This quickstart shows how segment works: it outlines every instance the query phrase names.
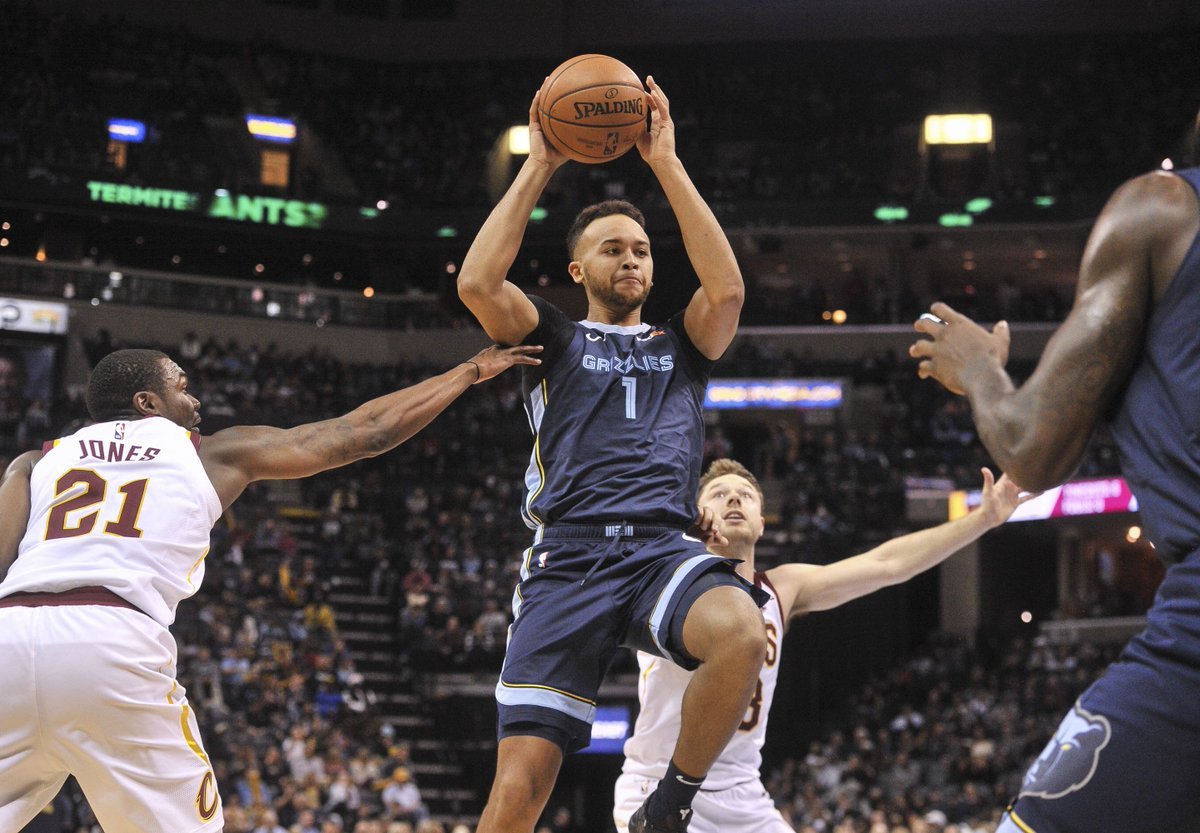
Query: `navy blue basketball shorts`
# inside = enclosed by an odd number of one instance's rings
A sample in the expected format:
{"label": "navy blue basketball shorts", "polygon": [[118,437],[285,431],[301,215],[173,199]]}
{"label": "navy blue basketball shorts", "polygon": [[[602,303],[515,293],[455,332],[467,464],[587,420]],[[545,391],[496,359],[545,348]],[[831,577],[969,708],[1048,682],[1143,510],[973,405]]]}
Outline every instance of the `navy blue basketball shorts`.
{"label": "navy blue basketball shorts", "polygon": [[541,530],[533,546],[525,552],[520,581],[513,598],[514,622],[510,629],[505,661],[496,690],[499,713],[498,736],[533,735],[553,741],[569,753],[588,746],[599,687],[607,669],[622,646],[662,656],[689,670],[700,664],[683,649],[682,624],[694,600],[714,586],[729,585],[745,589],[760,607],[770,597],[735,573],[736,562],[710,554],[702,542],[673,528],[615,524],[604,527],[551,527]]}
{"label": "navy blue basketball shorts", "polygon": [[1081,696],[1025,777],[1018,800],[1003,819],[996,833],[1193,833],[1200,830],[1200,552],[1169,569],[1149,615],[1147,629],[1132,640],[1119,659]]}

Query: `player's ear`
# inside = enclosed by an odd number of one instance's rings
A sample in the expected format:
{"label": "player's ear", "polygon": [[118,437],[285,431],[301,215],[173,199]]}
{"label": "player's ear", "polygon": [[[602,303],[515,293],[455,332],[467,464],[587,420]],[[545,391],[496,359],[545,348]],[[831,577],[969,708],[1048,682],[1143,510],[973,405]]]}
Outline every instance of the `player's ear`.
{"label": "player's ear", "polygon": [[133,399],[133,404],[135,409],[139,414],[146,415],[159,414],[159,401],[157,395],[150,391],[143,390],[134,394]]}
{"label": "player's ear", "polygon": [[581,262],[573,260],[568,265],[568,272],[572,279],[577,284],[583,284],[583,274]]}

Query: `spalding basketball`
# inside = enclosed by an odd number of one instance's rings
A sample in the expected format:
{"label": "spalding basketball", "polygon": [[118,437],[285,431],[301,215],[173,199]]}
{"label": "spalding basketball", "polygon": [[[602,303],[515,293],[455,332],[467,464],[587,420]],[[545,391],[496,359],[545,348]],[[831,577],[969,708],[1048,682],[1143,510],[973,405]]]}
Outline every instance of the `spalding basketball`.
{"label": "spalding basketball", "polygon": [[541,90],[538,113],[541,129],[553,147],[573,160],[585,163],[603,163],[617,158],[627,152],[645,131],[648,111],[648,97],[638,76],[622,62],[604,55],[584,54],[570,59],[559,66],[548,76]]}

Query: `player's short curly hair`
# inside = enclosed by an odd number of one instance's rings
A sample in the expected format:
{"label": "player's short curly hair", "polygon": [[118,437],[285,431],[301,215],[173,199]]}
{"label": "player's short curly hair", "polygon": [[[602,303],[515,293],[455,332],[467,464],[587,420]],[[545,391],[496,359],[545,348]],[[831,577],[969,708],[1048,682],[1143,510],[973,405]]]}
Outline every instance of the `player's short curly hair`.
{"label": "player's short curly hair", "polygon": [[86,393],[86,404],[92,419],[98,422],[137,415],[132,403],[134,395],[140,391],[165,392],[166,376],[163,360],[170,358],[158,350],[138,349],[123,349],[111,353],[102,358],[91,372]]}
{"label": "player's short curly hair", "polygon": [[566,239],[568,255],[571,259],[575,260],[575,250],[586,227],[596,220],[611,215],[623,215],[632,218],[645,230],[645,218],[643,214],[638,208],[628,201],[615,199],[600,202],[586,207],[579,212],[569,230]]}
{"label": "player's short curly hair", "polygon": [[759,482],[752,472],[739,462],[729,458],[720,458],[713,461],[700,479],[698,491],[698,496],[703,494],[707,485],[719,477],[730,474],[740,476],[751,484],[757,493],[761,504],[765,504],[765,497]]}

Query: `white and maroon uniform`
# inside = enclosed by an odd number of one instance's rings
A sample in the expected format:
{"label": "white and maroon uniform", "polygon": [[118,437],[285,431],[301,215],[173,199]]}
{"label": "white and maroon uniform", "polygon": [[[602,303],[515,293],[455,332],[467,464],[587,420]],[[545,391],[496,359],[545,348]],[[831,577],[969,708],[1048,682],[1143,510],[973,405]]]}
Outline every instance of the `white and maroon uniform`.
{"label": "white and maroon uniform", "polygon": [[18,830],[52,799],[69,773],[76,777],[105,830],[187,833],[219,830],[224,824],[211,768],[183,689],[175,679],[176,645],[168,630],[179,602],[195,593],[201,584],[211,529],[222,513],[220,501],[198,457],[199,436],[161,417],[93,424],[51,445],[32,471],[30,520],[16,559],[0,589],[0,830]]}
{"label": "white and maroon uniform", "polygon": [[[768,639],[768,652],[753,699],[738,730],[713,765],[693,803],[689,833],[792,833],[792,828],[783,819],[760,780],[761,752],[765,739],[767,718],[774,694],[778,672],[778,660],[785,620],[776,592],[763,573],[755,573],[755,584],[770,594],[771,600],[762,608]],[[619,833],[627,833],[629,819],[665,775],[680,732],[682,700],[692,673],[649,654],[638,652],[640,712],[632,735],[624,745],[625,762],[615,790],[614,820]]]}

